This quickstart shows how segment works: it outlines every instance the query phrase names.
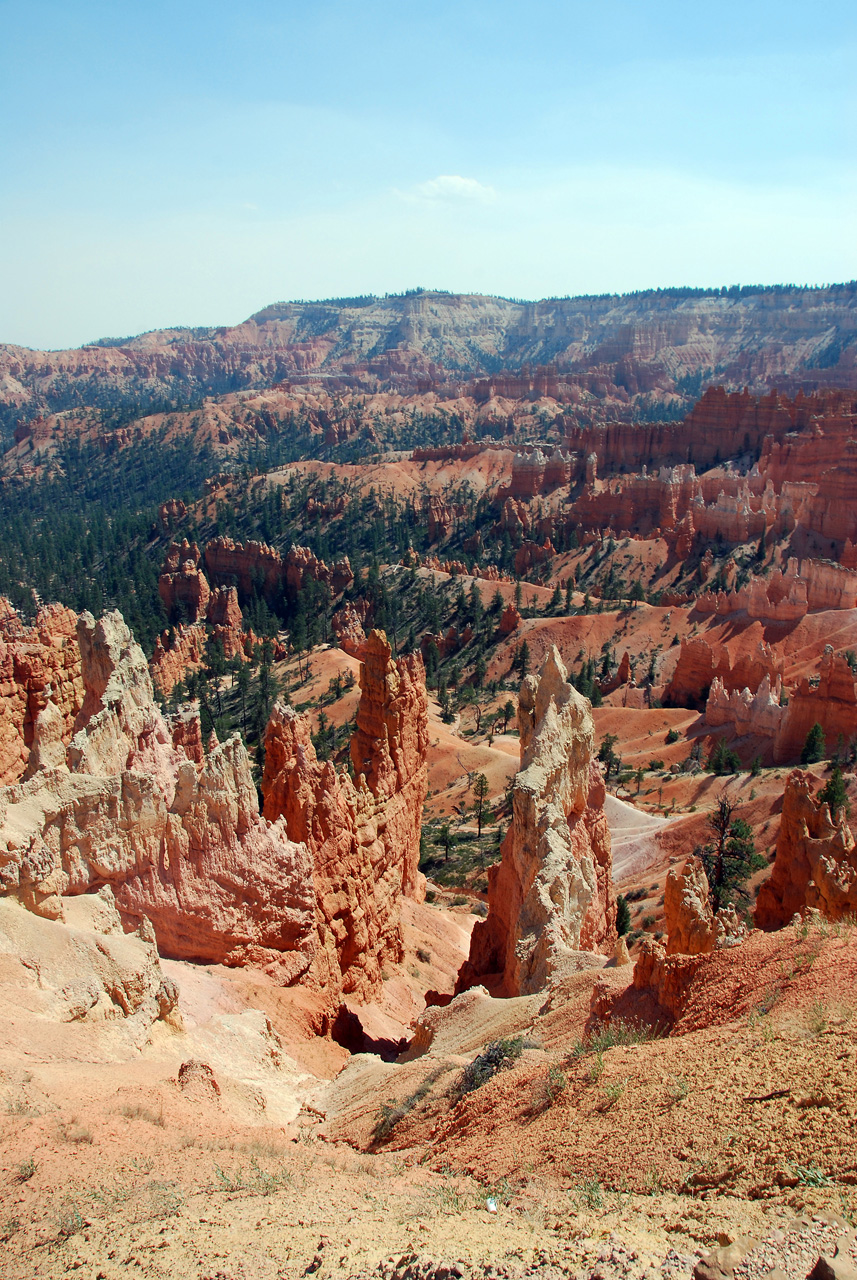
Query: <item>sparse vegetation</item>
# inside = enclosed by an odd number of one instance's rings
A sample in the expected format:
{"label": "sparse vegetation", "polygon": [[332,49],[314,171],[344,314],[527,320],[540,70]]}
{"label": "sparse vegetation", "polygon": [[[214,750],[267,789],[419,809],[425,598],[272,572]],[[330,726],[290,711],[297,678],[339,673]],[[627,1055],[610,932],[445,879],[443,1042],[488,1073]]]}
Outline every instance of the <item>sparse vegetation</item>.
{"label": "sparse vegetation", "polygon": [[383,1103],[378,1111],[372,1133],[373,1143],[377,1144],[386,1140],[399,1122],[414,1110],[429,1094],[434,1084],[443,1072],[444,1068],[439,1068],[425,1078],[419,1087],[411,1094],[401,1101],[391,1099]]}
{"label": "sparse vegetation", "polygon": [[595,1211],[602,1209],[604,1205],[604,1192],[600,1181],[595,1177],[582,1179],[574,1189],[575,1198],[580,1208]]}
{"label": "sparse vegetation", "polygon": [[807,1025],[812,1035],[817,1036],[822,1034],[827,1030],[829,1023],[829,1017],[827,1008],[822,1001],[816,999],[811,1003],[807,1012]]}
{"label": "sparse vegetation", "polygon": [[15,1178],[17,1182],[22,1183],[26,1182],[33,1178],[37,1170],[37,1167],[33,1156],[19,1163],[15,1167]]}
{"label": "sparse vegetation", "polygon": [[606,1102],[605,1109],[610,1109],[617,1103],[623,1094],[629,1082],[629,1077],[623,1079],[611,1082],[604,1086],[604,1091],[606,1098]]}
{"label": "sparse vegetation", "polygon": [[831,1186],[831,1180],[817,1165],[813,1164],[802,1166],[796,1164],[792,1166],[792,1170],[800,1185],[807,1187],[821,1188]]}
{"label": "sparse vegetation", "polygon": [[657,1037],[658,1033],[655,1028],[642,1024],[638,1024],[618,1018],[608,1023],[602,1024],[594,1029],[585,1039],[578,1041],[571,1054],[571,1060],[576,1061],[589,1054],[602,1054],[611,1048],[618,1046],[633,1046],[643,1044]]}
{"label": "sparse vegetation", "polygon": [[140,1119],[146,1122],[164,1128],[166,1123],[162,1107],[159,1112],[155,1112],[140,1103],[133,1104],[124,1104],[121,1108],[121,1114],[127,1119]]}
{"label": "sparse vegetation", "polygon": [[465,1068],[455,1090],[460,1096],[475,1091],[501,1071],[509,1068],[519,1059],[524,1047],[524,1041],[522,1035],[492,1042]]}
{"label": "sparse vegetation", "polygon": [[685,1077],[677,1077],[668,1084],[668,1094],[670,1105],[676,1105],[684,1100],[688,1096],[689,1090],[689,1083]]}
{"label": "sparse vegetation", "polygon": [[230,1192],[247,1191],[257,1195],[271,1195],[292,1183],[292,1175],[284,1169],[273,1172],[263,1169],[256,1158],[252,1156],[248,1166],[239,1166],[230,1172],[215,1164],[214,1168],[217,1181],[212,1190]]}

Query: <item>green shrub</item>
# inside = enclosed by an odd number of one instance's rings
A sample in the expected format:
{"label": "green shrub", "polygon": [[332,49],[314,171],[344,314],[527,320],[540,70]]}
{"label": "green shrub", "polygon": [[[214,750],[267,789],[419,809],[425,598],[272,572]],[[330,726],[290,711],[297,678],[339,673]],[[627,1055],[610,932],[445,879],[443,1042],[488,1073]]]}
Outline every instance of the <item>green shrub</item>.
{"label": "green shrub", "polygon": [[524,1045],[522,1036],[497,1040],[489,1044],[464,1070],[455,1091],[462,1096],[479,1088],[499,1072],[509,1067],[520,1058]]}
{"label": "green shrub", "polygon": [[719,737],[710,755],[706,765],[707,770],[721,776],[738,772],[741,766],[740,758],[737,753],[729,747],[724,737]]}

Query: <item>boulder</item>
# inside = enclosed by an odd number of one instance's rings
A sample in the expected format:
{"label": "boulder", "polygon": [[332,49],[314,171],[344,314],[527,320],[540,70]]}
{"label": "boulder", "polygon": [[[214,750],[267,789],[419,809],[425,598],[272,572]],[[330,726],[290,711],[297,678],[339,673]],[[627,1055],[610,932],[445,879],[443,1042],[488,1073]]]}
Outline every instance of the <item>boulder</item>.
{"label": "boulder", "polygon": [[701,860],[695,856],[686,861],[681,869],[671,868],[666,880],[664,900],[665,918],[668,937],[666,954],[704,954],[713,951],[717,937],[713,914],[709,901],[709,885]]}
{"label": "boulder", "polygon": [[179,1026],[177,986],[162,971],[155,945],[138,934],[125,934],[109,886],[66,902],[63,922],[40,919],[9,898],[0,898],[0,982],[3,990],[4,1014],[11,1019],[17,1014],[57,1022],[85,1024],[118,1023],[132,1047],[142,1047],[153,1023],[161,1018]]}
{"label": "boulder", "polygon": [[509,603],[506,607],[501,617],[499,624],[499,630],[502,635],[508,635],[515,631],[520,625],[521,621],[521,614],[514,604]]}
{"label": "boulder", "polygon": [[363,624],[369,611],[365,601],[361,601],[359,606],[349,602],[333,614],[331,621],[331,628],[336,636],[339,647],[352,657],[362,657],[366,636]]}
{"label": "boulder", "polygon": [[664,906],[668,938],[666,954],[700,955],[709,953],[718,947],[732,945],[745,936],[746,932],[733,906],[725,907],[714,913],[709,900],[709,883],[701,859],[692,856],[680,869],[671,868],[666,881]]}

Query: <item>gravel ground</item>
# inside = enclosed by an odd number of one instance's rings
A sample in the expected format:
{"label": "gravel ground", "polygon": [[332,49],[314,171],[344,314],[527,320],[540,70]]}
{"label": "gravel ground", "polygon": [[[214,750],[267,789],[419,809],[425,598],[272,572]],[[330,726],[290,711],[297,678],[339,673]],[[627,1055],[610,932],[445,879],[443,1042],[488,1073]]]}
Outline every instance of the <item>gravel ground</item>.
{"label": "gravel ground", "polygon": [[[507,1264],[475,1268],[462,1261],[439,1260],[413,1254],[387,1258],[375,1271],[356,1274],[350,1280],[427,1280],[692,1280],[704,1280],[715,1276],[746,1280],[763,1280],[776,1270],[776,1280],[805,1280],[820,1256],[837,1258],[853,1267],[857,1261],[857,1234],[842,1218],[817,1216],[811,1219],[796,1219],[788,1229],[772,1231],[759,1242],[745,1238],[725,1243],[710,1254],[682,1254],[672,1249],[663,1257],[636,1251],[614,1233],[602,1246],[595,1265],[567,1272],[549,1264],[518,1268]],[[597,1246],[597,1240],[584,1238],[577,1242],[584,1253]]]}

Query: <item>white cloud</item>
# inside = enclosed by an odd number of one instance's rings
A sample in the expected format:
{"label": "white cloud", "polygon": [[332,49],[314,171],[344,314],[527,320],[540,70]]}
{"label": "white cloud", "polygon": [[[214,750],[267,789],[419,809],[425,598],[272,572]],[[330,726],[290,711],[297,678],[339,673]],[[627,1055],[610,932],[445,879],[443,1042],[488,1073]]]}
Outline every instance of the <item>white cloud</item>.
{"label": "white cloud", "polygon": [[467,200],[490,201],[496,199],[496,192],[492,187],[481,183],[476,179],[455,175],[440,175],[418,185],[405,195],[411,197],[434,200]]}

